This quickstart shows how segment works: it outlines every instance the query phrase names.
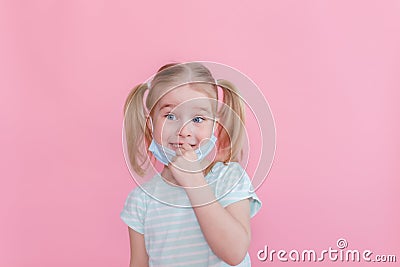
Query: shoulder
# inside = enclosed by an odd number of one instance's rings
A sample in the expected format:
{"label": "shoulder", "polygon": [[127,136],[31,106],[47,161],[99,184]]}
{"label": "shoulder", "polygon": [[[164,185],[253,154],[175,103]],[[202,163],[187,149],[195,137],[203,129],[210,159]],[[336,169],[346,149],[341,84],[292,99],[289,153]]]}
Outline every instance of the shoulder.
{"label": "shoulder", "polygon": [[162,184],[161,181],[160,175],[158,174],[157,174],[154,176],[149,180],[143,183],[137,185],[131,192],[134,195],[138,194],[142,196],[149,194],[156,188]]}
{"label": "shoulder", "polygon": [[146,200],[147,198],[145,193],[140,186],[136,186],[135,188],[130,191],[125,201],[124,209],[127,213],[131,213],[139,208],[142,210],[146,208]]}
{"label": "shoulder", "polygon": [[245,187],[251,187],[251,182],[246,172],[241,165],[237,162],[228,162],[230,163],[217,162],[213,167],[209,174],[207,176],[207,180],[209,184],[214,188],[216,194],[220,196],[224,195],[235,189],[238,189],[238,185],[240,188]]}
{"label": "shoulder", "polygon": [[251,218],[255,215],[261,207],[261,202],[257,195],[255,194],[253,186],[250,178],[243,167],[237,162],[232,162],[225,164],[221,162],[215,165],[212,173],[213,179],[213,186],[218,200],[223,207],[226,207],[238,201],[245,199],[250,199]]}
{"label": "shoulder", "polygon": [[220,162],[216,162],[212,169],[211,168],[210,173],[214,174],[228,174],[226,173],[233,174],[233,173],[237,174],[245,172],[242,166],[237,162],[230,162],[226,163]]}
{"label": "shoulder", "polygon": [[124,209],[123,211],[127,214],[131,214],[137,213],[141,214],[146,210],[150,200],[149,194],[148,190],[149,190],[154,187],[154,184],[158,182],[156,181],[154,176],[152,179],[148,181],[143,184],[139,184],[129,192],[127,197],[125,201]]}
{"label": "shoulder", "polygon": [[130,191],[127,197],[127,202],[133,202],[133,201],[141,203],[146,203],[148,200],[148,195],[151,194],[151,190],[154,190],[159,182],[157,175],[151,179],[143,184],[139,184],[134,188]]}
{"label": "shoulder", "polygon": [[139,199],[143,199],[143,198],[145,195],[145,193],[141,187],[141,186],[138,185],[130,191],[127,197],[128,200],[133,200],[138,198]]}
{"label": "shoulder", "polygon": [[241,181],[245,181],[250,179],[249,178],[246,172],[241,165],[237,162],[228,162],[230,163],[217,162],[211,170],[210,173],[210,182],[213,182],[218,181],[220,184],[221,182],[227,185],[233,185]]}

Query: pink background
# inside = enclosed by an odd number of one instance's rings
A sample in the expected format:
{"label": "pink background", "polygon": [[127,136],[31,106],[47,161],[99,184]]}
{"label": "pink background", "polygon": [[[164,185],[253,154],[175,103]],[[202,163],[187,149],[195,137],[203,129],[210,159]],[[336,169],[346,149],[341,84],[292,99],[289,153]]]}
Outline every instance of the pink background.
{"label": "pink background", "polygon": [[162,64],[172,61],[206,60],[224,63],[240,70],[254,80],[264,92],[274,114],[277,133],[277,148],[275,161],[268,178],[257,192],[265,205],[252,221],[253,239],[250,251],[254,266],[364,265],[327,261],[323,263],[259,262],[255,254],[266,245],[277,250],[336,248],[336,240],[341,237],[346,238],[350,249],[370,249],[376,254],[397,254],[398,262],[384,265],[398,266],[400,254],[400,180],[400,107],[400,1],[259,1],[246,4],[242,1],[91,1],[19,1],[0,1],[0,53],[1,179],[0,190],[0,266],[128,266],[129,256],[128,231],[118,215],[128,193],[135,185],[125,165],[121,142],[122,108],[126,95],[134,85],[148,78]]}

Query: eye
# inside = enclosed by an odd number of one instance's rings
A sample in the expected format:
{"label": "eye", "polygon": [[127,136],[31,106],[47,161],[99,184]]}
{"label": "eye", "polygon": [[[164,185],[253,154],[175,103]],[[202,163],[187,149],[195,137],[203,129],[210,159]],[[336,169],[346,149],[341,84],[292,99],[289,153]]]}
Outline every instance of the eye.
{"label": "eye", "polygon": [[176,120],[176,118],[174,114],[170,113],[168,113],[165,117],[169,120]]}
{"label": "eye", "polygon": [[204,121],[204,118],[198,116],[192,119],[192,121],[196,123],[200,123]]}

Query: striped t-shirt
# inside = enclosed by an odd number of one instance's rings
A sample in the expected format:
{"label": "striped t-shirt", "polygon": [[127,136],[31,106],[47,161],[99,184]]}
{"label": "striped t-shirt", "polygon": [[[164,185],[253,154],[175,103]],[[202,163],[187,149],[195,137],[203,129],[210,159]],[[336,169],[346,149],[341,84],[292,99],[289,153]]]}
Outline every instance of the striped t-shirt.
{"label": "striped t-shirt", "polygon": [[[197,266],[201,267],[218,266],[230,266],[217,257],[208,246],[187,195],[183,188],[169,184],[159,175],[155,175],[151,180],[131,191],[127,198],[120,216],[127,225],[135,231],[144,235],[145,245],[149,258],[149,266]],[[218,202],[224,207],[244,199],[250,199],[250,216],[253,217],[261,207],[261,203],[254,191],[250,179],[239,163],[232,162],[225,165],[218,161],[205,178],[209,185],[214,191]],[[247,254],[243,261],[238,266],[251,266],[249,255]]]}

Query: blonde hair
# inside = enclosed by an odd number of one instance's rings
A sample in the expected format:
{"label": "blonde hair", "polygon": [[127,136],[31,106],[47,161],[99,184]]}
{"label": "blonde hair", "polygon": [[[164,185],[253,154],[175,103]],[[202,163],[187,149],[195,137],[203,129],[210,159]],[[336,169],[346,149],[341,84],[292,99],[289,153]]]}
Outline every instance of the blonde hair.
{"label": "blonde hair", "polygon": [[[174,63],[165,65],[159,69],[157,73],[152,80],[149,88],[149,83],[143,83],[134,87],[129,94],[125,102],[124,109],[124,128],[126,139],[127,150],[129,161],[134,171],[141,176],[145,176],[145,163],[151,154],[147,149],[152,140],[152,127],[148,120],[152,113],[154,107],[164,94],[175,88],[184,84],[202,83],[211,85],[204,88],[211,97],[217,99],[218,94],[216,82],[223,92],[223,103],[217,115],[218,119],[218,127],[217,156],[215,160],[205,171],[206,174],[218,160],[226,164],[230,161],[239,161],[242,155],[242,143],[245,132],[244,126],[245,118],[245,109],[237,88],[230,82],[226,80],[220,79],[217,82],[213,77],[209,69],[202,64],[197,62],[191,62],[187,63]],[[138,149],[144,145],[146,146],[146,151]],[[144,104],[144,97],[147,90],[149,91]]]}

